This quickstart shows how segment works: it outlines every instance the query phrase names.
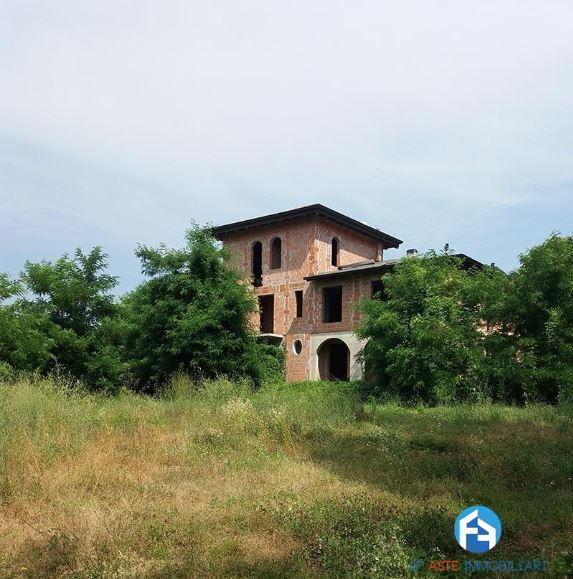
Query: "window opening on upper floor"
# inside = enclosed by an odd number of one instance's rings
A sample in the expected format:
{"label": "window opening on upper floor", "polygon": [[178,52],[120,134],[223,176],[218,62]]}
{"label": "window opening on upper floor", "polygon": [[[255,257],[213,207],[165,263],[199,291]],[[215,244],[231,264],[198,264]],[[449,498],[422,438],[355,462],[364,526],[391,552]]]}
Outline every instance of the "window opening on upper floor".
{"label": "window opening on upper floor", "polygon": [[274,237],[271,242],[271,256],[270,265],[271,269],[281,269],[281,261],[282,245],[280,237]]}
{"label": "window opening on upper floor", "polygon": [[340,247],[339,246],[340,244],[338,238],[334,237],[331,242],[331,264],[334,266],[338,267],[339,265],[339,251]]}
{"label": "window opening on upper floor", "polygon": [[323,289],[323,304],[324,308],[323,313],[323,321],[326,323],[342,322],[342,286],[331,286]]}
{"label": "window opening on upper floor", "polygon": [[256,288],[262,285],[262,244],[260,241],[256,241],[252,247],[252,268],[253,284]]}

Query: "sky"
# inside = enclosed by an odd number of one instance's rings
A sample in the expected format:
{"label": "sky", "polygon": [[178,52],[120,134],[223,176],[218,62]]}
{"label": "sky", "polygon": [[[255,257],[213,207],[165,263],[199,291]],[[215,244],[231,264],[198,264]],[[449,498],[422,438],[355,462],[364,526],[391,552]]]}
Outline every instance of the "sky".
{"label": "sky", "polygon": [[100,244],[109,255],[111,272],[120,277],[119,294],[131,290],[142,278],[134,250],[137,244],[180,246],[190,222],[220,224],[320,202],[404,240],[400,249],[387,252],[385,258],[400,257],[408,248],[441,249],[447,242],[455,250],[511,271],[518,265],[518,255],[554,232],[573,234],[573,3],[569,0],[395,0],[241,0],[97,0],[0,0],[0,270],[16,275],[26,260],[53,259],[67,252]]}

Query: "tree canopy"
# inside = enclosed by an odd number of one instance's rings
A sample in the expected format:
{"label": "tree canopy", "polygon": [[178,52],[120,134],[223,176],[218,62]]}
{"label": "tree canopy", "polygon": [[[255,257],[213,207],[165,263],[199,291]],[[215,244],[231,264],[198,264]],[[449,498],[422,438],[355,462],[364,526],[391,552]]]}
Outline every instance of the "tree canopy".
{"label": "tree canopy", "polygon": [[[258,342],[251,321],[257,305],[251,286],[232,264],[231,256],[212,236],[209,228],[193,227],[186,234],[186,245],[181,249],[138,247],[136,251],[146,280],[120,300],[113,293],[118,280],[108,273],[108,257],[99,246],[86,253],[79,249],[52,262],[26,263],[18,280],[0,274],[0,378],[16,372],[63,373],[86,384],[91,389],[113,392],[124,385],[145,392],[157,392],[175,373],[184,373],[196,379],[224,376],[234,379],[247,379],[257,385],[284,375],[284,351]],[[383,279],[384,290],[378,299],[361,301],[362,322],[357,334],[367,342],[362,353],[369,376],[375,377],[379,389],[405,400],[432,404],[483,399],[523,403],[533,401],[557,402],[573,400],[573,238],[553,234],[544,242],[520,256],[520,267],[508,275],[494,267],[475,268],[447,253],[403,258]]]}
{"label": "tree canopy", "polygon": [[194,227],[186,233],[187,244],[183,249],[151,248],[140,246],[135,253],[141,260],[143,272],[150,278],[125,299],[125,314],[128,327],[127,348],[128,358],[135,386],[139,389],[155,389],[176,372],[183,372],[195,378],[208,378],[224,375],[236,378],[251,378],[258,385],[267,371],[266,365],[276,371],[278,362],[276,353],[257,343],[249,316],[256,311],[256,301],[242,274],[232,267],[228,252],[217,245],[208,228]]}
{"label": "tree canopy", "polygon": [[452,255],[429,253],[418,258],[403,258],[391,273],[384,275],[385,300],[364,300],[361,304],[363,319],[358,335],[368,341],[362,353],[366,365],[385,391],[405,400],[433,403],[486,398],[510,402],[571,400],[573,396],[573,238],[553,235],[544,242],[521,256],[521,267],[509,275],[494,267],[470,268]]}

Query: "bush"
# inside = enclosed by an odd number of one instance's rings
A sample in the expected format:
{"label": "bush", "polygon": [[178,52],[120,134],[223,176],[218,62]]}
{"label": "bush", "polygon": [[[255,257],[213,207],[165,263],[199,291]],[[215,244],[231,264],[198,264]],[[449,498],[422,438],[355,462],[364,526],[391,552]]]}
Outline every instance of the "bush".
{"label": "bush", "polygon": [[0,276],[0,300],[12,298],[9,303],[0,304],[0,362],[18,372],[38,372],[45,375],[55,371],[83,381],[93,389],[113,391],[120,387],[125,368],[120,355],[120,337],[110,329],[118,324],[118,308],[111,291],[117,283],[115,278],[105,273],[108,257],[97,247],[87,254],[78,249],[72,259],[65,255],[54,262],[27,263],[19,281],[14,283],[5,276]]}

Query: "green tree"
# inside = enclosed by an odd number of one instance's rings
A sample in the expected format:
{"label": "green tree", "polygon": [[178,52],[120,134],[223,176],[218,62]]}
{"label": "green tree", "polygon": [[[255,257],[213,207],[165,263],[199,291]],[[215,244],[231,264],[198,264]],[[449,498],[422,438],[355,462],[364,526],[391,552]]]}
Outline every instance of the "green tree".
{"label": "green tree", "polygon": [[533,248],[520,256],[521,267],[512,275],[512,289],[507,308],[507,317],[511,320],[512,328],[511,337],[519,359],[527,370],[525,398],[550,402],[573,400],[573,237],[553,234],[544,243]]}
{"label": "green tree", "polygon": [[8,374],[14,371],[41,372],[47,367],[51,358],[50,350],[53,344],[48,334],[49,322],[47,317],[38,312],[22,307],[21,296],[24,290],[23,285],[19,282],[10,280],[7,274],[0,274],[0,364],[3,374]]}
{"label": "green tree", "polygon": [[460,259],[447,254],[439,255],[431,252],[419,258],[405,258],[398,263],[393,272],[384,275],[385,300],[364,300],[360,305],[364,320],[357,334],[368,341],[363,351],[366,366],[391,393],[405,400],[435,403],[459,400],[472,400],[488,395],[487,388],[482,379],[484,356],[484,314],[488,309],[493,309],[494,293],[502,283],[502,274],[496,268],[487,268],[483,271],[468,269]]}
{"label": "green tree", "polygon": [[44,370],[49,371],[57,368],[86,383],[92,389],[115,390],[120,384],[124,368],[120,353],[121,342],[116,328],[122,324],[118,317],[118,307],[111,292],[117,283],[116,278],[106,273],[108,256],[98,246],[86,254],[77,248],[73,259],[65,255],[54,262],[26,263],[21,279],[25,287],[27,297],[19,302],[18,306],[22,314],[36,319],[49,320],[42,330],[50,342],[50,359]]}
{"label": "green tree", "polygon": [[270,360],[268,351],[257,344],[249,320],[256,304],[253,294],[240,273],[231,266],[229,253],[215,242],[208,228],[194,227],[186,233],[187,245],[182,249],[169,249],[162,245],[157,249],[140,246],[135,253],[141,260],[143,273],[150,277],[124,300],[129,330],[127,349],[135,385],[138,390],[154,391],[163,384],[176,372],[184,372],[195,378],[206,378],[224,375],[234,378],[249,377],[259,384],[263,378],[265,364]]}

